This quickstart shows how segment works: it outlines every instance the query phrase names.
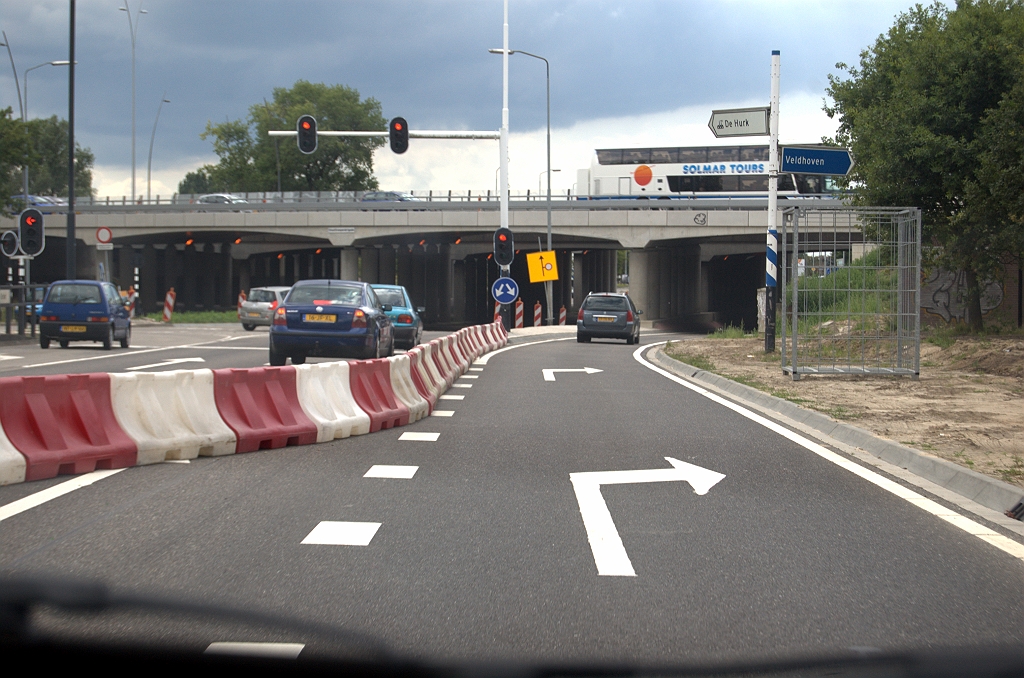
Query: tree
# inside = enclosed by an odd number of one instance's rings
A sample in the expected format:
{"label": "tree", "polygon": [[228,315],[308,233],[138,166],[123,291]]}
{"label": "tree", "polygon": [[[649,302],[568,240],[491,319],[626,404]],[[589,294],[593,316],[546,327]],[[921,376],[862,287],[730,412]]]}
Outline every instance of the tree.
{"label": "tree", "polygon": [[[29,193],[35,195],[49,195],[66,197],[68,193],[68,143],[69,129],[67,120],[53,116],[46,119],[35,119],[28,121],[27,126],[32,145],[34,158],[29,164]],[[95,157],[89,148],[84,148],[76,142],[75,159],[75,196],[91,196],[93,192],[92,185],[92,169]]]}
{"label": "tree", "polygon": [[32,148],[26,126],[22,121],[12,118],[12,109],[9,107],[0,111],[0,211],[10,214],[19,210],[23,205],[18,201],[13,200],[12,196],[22,194],[22,166],[28,162],[32,154]]}
{"label": "tree", "polygon": [[209,166],[204,166],[192,172],[187,173],[184,179],[179,183],[178,192],[182,194],[200,194],[212,192],[212,182],[207,167]]}
{"label": "tree", "polygon": [[[921,206],[925,242],[934,245],[932,264],[965,272],[968,289],[968,314],[972,329],[982,330],[981,293],[984,280],[999,272],[1006,255],[1020,253],[1022,209],[1011,209],[1011,203],[1021,199],[1006,175],[1021,159],[1019,127],[1024,74],[1024,7],[1019,0],[962,0],[953,11],[938,3],[925,7],[919,5],[898,17],[892,28],[861,54],[859,68],[837,64],[849,77],[830,76],[828,116],[840,118],[837,137],[826,141],[850,147],[858,161],[849,180],[859,204]],[[1018,124],[1017,144],[1005,144],[1014,121]]]}
{"label": "tree", "polygon": [[[347,190],[352,191],[376,189],[378,185],[372,173],[372,151],[384,144],[383,139],[365,139],[320,137],[317,152],[311,155],[300,154],[292,138],[270,138],[266,132],[271,129],[286,130],[294,129],[298,116],[309,113],[317,118],[319,130],[358,130],[381,131],[387,126],[379,102],[371,98],[361,101],[358,91],[342,85],[314,84],[300,79],[291,89],[275,88],[272,102],[263,101],[250,107],[248,119],[214,124],[209,121],[200,138],[211,140],[219,162],[189,174],[191,186],[198,185],[203,173],[210,179],[206,190],[223,191],[277,191],[278,155],[280,159],[281,190],[288,191]],[[183,193],[185,186],[184,180],[178,189]]]}

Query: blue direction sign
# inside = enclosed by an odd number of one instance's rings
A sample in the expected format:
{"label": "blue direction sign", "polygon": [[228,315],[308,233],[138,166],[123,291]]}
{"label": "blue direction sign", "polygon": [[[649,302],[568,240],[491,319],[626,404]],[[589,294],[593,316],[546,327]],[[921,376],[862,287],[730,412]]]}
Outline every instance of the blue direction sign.
{"label": "blue direction sign", "polygon": [[515,301],[519,294],[518,286],[514,280],[508,277],[500,277],[492,285],[491,292],[493,297],[498,303],[505,304],[509,304]]}
{"label": "blue direction sign", "polygon": [[847,175],[854,164],[849,150],[845,149],[818,147],[814,148],[794,147],[787,147],[782,148],[781,172],[788,173],[827,175]]}

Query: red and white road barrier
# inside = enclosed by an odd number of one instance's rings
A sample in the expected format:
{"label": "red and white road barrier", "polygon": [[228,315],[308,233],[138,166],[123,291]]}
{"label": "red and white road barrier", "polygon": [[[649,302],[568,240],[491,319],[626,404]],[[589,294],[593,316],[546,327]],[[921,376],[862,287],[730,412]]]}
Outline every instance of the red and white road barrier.
{"label": "red and white road barrier", "polygon": [[501,304],[496,301],[495,304],[493,322],[501,322]]}
{"label": "red and white road barrier", "polygon": [[539,301],[535,303],[534,309],[533,320],[533,325],[536,327],[542,325],[542,307]]}
{"label": "red and white road barrier", "polygon": [[172,286],[165,297],[165,302],[163,312],[163,322],[171,322],[172,315],[175,303],[176,295]]}
{"label": "red and white road barrier", "polygon": [[245,293],[243,289],[239,294],[237,301],[237,312],[239,317],[241,317],[241,313],[242,305],[247,299],[247,298]]}
{"label": "red and white road barrier", "polygon": [[515,318],[514,327],[519,329],[523,328],[524,304],[521,299],[517,299],[515,303]]}
{"label": "red and white road barrier", "polygon": [[566,325],[566,309],[564,305],[560,307],[558,324],[562,326]]}

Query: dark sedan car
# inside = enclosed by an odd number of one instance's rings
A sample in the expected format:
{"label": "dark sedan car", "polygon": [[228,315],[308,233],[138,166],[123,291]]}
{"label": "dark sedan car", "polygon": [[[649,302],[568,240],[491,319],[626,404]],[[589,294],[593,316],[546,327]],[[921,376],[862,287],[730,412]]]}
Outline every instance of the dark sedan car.
{"label": "dark sedan car", "polygon": [[270,333],[269,360],[271,365],[280,366],[290,357],[293,364],[302,364],[309,356],[368,358],[389,356],[394,354],[394,328],[387,314],[391,306],[380,302],[370,285],[361,282],[323,279],[299,281],[293,286],[283,304],[276,309]]}
{"label": "dark sedan car", "polygon": [[586,297],[579,311],[577,321],[577,342],[588,342],[593,338],[604,338],[625,339],[627,344],[635,344],[639,342],[640,332],[640,316],[642,312],[637,310],[628,295],[616,293],[592,293]]}
{"label": "dark sedan car", "polygon": [[119,341],[122,348],[129,348],[131,333],[131,320],[124,301],[112,283],[87,280],[63,280],[52,284],[39,311],[39,326],[40,346],[45,349],[49,347],[51,340],[58,341],[62,348],[67,348],[71,341],[89,341],[100,342],[105,350],[110,350],[115,339]]}

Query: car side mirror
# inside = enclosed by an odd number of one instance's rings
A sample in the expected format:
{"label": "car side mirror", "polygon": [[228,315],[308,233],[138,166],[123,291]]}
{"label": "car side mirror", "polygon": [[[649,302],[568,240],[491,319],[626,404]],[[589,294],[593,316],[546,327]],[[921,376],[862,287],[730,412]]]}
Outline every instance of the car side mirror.
{"label": "car side mirror", "polygon": [[383,304],[381,308],[382,308],[383,311],[388,312],[392,310],[393,306],[389,304]]}
{"label": "car side mirror", "polygon": [[643,315],[643,311],[641,310],[637,310],[637,314],[638,316]]}
{"label": "car side mirror", "polygon": [[426,309],[426,308],[422,306],[417,306],[416,309],[417,313],[425,313]]}

